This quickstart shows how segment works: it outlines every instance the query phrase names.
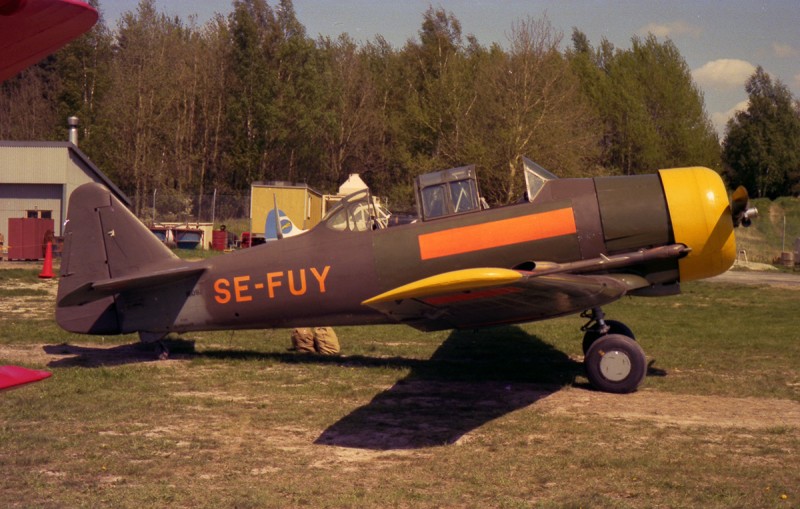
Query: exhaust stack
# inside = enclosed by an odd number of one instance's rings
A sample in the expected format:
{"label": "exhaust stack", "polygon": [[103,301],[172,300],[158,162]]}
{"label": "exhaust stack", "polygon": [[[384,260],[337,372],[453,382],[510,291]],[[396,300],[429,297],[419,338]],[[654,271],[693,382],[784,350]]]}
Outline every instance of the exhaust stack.
{"label": "exhaust stack", "polygon": [[70,116],[67,120],[68,130],[68,141],[72,143],[73,145],[78,146],[78,127],[79,121],[78,117],[74,116]]}

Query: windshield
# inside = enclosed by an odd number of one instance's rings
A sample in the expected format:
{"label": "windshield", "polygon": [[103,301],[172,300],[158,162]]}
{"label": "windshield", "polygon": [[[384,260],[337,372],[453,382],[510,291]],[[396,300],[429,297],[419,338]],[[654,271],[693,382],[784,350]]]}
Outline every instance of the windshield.
{"label": "windshield", "polygon": [[539,165],[527,158],[523,158],[525,180],[526,182],[526,194],[529,202],[533,202],[536,197],[548,181],[551,180],[557,179],[557,177]]}

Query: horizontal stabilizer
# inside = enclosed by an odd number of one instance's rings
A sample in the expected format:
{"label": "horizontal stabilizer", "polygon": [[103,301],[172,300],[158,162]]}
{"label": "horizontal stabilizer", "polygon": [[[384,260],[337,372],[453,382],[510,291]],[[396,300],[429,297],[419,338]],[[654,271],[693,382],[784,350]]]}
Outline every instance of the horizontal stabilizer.
{"label": "horizontal stabilizer", "polygon": [[131,275],[85,283],[60,298],[56,304],[61,307],[81,305],[112,295],[126,291],[138,290],[171,284],[190,277],[198,275],[205,271],[206,267],[188,267],[184,266],[138,273]]}

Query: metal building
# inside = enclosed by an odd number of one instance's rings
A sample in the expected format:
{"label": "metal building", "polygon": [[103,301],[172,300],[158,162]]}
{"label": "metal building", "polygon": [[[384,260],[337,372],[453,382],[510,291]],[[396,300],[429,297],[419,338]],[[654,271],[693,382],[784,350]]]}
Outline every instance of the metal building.
{"label": "metal building", "polygon": [[34,142],[0,141],[0,232],[8,244],[8,218],[52,218],[54,222],[55,236],[63,235],[63,223],[66,216],[69,197],[75,188],[87,182],[98,182],[109,188],[118,199],[130,207],[130,201],[108,177],[102,173],[73,142]]}

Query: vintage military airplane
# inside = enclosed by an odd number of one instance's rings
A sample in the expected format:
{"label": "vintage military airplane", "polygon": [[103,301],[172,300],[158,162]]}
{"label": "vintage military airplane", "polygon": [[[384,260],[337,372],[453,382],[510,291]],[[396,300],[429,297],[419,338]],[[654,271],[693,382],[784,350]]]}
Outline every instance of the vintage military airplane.
{"label": "vintage military airplane", "polygon": [[[0,82],[10,77],[60,48],[68,42],[91,28],[99,17],[95,9],[82,2],[71,0],[0,0]],[[0,366],[0,390],[40,380],[50,376],[48,372],[32,370],[15,366]]]}
{"label": "vintage military airplane", "polygon": [[482,206],[473,167],[456,168],[418,177],[415,183],[420,221],[388,228],[377,222],[368,191],[351,194],[306,233],[211,259],[189,262],[175,257],[108,189],[93,183],[76,188],[70,199],[55,316],[60,326],[72,332],[92,334],[138,333],[143,341],[158,341],[169,333],[203,330],[288,327],[316,325],[403,323],[423,330],[470,329],[541,320],[580,312],[590,320],[584,328],[585,365],[590,382],[600,390],[624,393],[636,390],[647,373],[646,357],[627,326],[605,318],[601,307],[626,295],[651,296],[678,294],[680,282],[713,276],[729,269],[735,258],[733,226],[753,215],[744,192],[736,192],[732,211],[722,179],[712,170],[699,167],[663,170],[651,175],[570,179],[559,179],[526,158],[526,196],[520,203],[495,209]]}

